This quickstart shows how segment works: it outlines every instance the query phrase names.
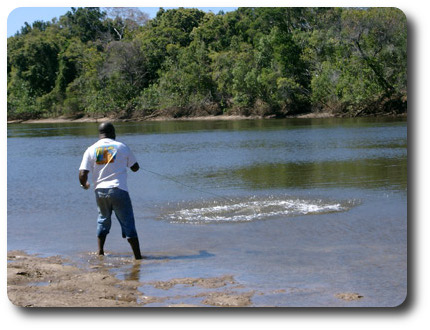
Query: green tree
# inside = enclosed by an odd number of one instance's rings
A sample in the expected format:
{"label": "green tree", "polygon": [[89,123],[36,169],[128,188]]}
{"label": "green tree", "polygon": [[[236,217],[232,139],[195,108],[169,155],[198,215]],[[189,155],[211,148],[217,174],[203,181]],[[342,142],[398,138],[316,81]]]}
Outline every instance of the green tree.
{"label": "green tree", "polygon": [[163,74],[160,78],[158,83],[153,85],[142,94],[142,104],[146,107],[160,110],[167,109],[167,114],[176,117],[192,114],[214,114],[218,112],[218,107],[213,107],[214,99],[214,84],[211,78],[210,61],[207,50],[203,42],[192,42],[189,47],[180,50],[175,61],[172,57],[163,65]]}
{"label": "green tree", "polygon": [[102,11],[98,7],[94,7],[76,8],[72,7],[65,15],[60,18],[59,24],[67,30],[69,36],[77,36],[84,43],[97,40],[101,35],[107,32],[106,26],[104,26],[103,21],[106,15],[106,13]]}
{"label": "green tree", "polygon": [[[407,77],[406,70],[406,39],[406,20],[403,14],[399,10],[392,8],[372,8],[368,9],[355,9],[333,10],[328,16],[331,20],[324,22],[320,22],[320,29],[312,32],[308,40],[306,50],[304,54],[312,70],[312,99],[314,106],[318,109],[324,109],[328,108],[335,112],[344,112],[356,115],[364,112],[387,111],[405,111],[406,81]],[[324,29],[324,23],[331,27]]]}
{"label": "green tree", "polygon": [[17,36],[18,40],[11,39],[8,45],[10,49],[8,57],[8,66],[10,71],[13,66],[15,72],[14,76],[27,82],[33,96],[39,96],[45,93],[49,93],[55,86],[56,75],[58,70],[58,60],[57,56],[59,51],[59,46],[56,40],[49,38],[40,31],[35,30],[24,36]]}
{"label": "green tree", "polygon": [[197,28],[202,21],[205,15],[204,12],[197,9],[190,9],[181,8],[177,9],[172,9],[166,10],[160,9],[156,17],[151,21],[150,25],[156,34],[165,32],[169,32],[164,36],[171,35],[172,37],[170,43],[179,43],[181,47],[186,47],[192,40],[190,35],[194,28]]}
{"label": "green tree", "polygon": [[407,28],[405,15],[396,8],[372,8],[366,11],[360,10],[355,10],[345,11],[343,17],[343,31],[342,36],[350,42],[353,46],[353,56],[359,58],[370,71],[377,82],[384,96],[390,96],[397,92],[405,86],[406,58],[407,54],[406,39]]}

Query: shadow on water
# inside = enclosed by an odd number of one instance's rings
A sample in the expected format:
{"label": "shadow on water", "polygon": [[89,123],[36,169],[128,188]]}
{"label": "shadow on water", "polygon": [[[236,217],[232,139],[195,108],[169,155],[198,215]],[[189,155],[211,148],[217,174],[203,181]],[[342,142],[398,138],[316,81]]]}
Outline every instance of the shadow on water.
{"label": "shadow on water", "polygon": [[[182,260],[191,260],[215,257],[215,254],[210,253],[204,250],[200,250],[198,254],[190,255],[166,255],[162,256],[158,255],[144,255],[144,261],[159,261]],[[116,274],[120,279],[138,281],[142,278],[140,278],[142,263],[138,263],[133,263],[131,268],[127,270],[123,270],[122,274]]]}
{"label": "shadow on water", "polygon": [[199,254],[193,255],[187,255],[167,256],[166,256],[145,255],[145,260],[180,260],[195,259],[199,259],[213,257],[216,255],[203,250],[199,250]]}
{"label": "shadow on water", "polygon": [[[215,256],[215,254],[210,253],[205,250],[200,250],[198,254],[186,255],[150,255],[144,254],[142,260],[178,260],[197,259],[206,258]],[[119,262],[130,262],[134,260],[131,254],[113,254],[109,253],[104,256],[97,256],[98,261],[104,260],[102,261],[113,263],[117,260]]]}

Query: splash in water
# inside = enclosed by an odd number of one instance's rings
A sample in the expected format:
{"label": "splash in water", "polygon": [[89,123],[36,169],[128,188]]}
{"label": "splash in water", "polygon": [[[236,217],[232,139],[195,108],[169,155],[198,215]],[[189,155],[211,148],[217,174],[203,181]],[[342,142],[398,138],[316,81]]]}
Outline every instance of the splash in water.
{"label": "splash in water", "polygon": [[170,210],[161,215],[161,219],[174,223],[183,223],[196,224],[211,223],[230,222],[232,223],[264,220],[280,216],[287,217],[348,211],[355,203],[351,201],[325,201],[320,199],[310,200],[312,199],[268,197],[263,198],[251,198],[233,201],[229,203],[224,201],[204,202],[197,204],[178,205],[178,208]]}

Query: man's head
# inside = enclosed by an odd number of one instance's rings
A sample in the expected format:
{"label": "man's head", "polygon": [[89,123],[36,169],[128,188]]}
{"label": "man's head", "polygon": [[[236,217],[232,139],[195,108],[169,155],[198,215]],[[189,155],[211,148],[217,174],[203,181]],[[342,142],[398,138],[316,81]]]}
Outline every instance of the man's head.
{"label": "man's head", "polygon": [[116,138],[115,129],[112,123],[108,122],[105,122],[100,124],[98,129],[99,131],[99,137],[102,138],[107,138],[114,139]]}

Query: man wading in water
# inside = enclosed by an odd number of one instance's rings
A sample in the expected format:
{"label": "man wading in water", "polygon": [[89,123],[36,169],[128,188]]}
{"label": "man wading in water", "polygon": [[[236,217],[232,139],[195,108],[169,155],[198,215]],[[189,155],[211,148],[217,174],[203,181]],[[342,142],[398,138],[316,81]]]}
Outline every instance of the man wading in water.
{"label": "man wading in water", "polygon": [[122,143],[115,140],[115,129],[112,123],[106,122],[99,125],[99,140],[85,151],[82,162],[79,169],[79,180],[82,188],[86,190],[90,187],[88,181],[88,173],[92,172],[93,181],[95,192],[98,211],[97,231],[99,255],[104,255],[104,244],[111,227],[111,221],[112,211],[114,211],[120,223],[123,237],[127,239],[130,244],[134,254],[135,259],[142,259],[139,244],[131,201],[128,193],[127,182],[127,166],[134,172],[139,171],[139,165],[129,147]]}

